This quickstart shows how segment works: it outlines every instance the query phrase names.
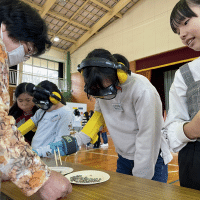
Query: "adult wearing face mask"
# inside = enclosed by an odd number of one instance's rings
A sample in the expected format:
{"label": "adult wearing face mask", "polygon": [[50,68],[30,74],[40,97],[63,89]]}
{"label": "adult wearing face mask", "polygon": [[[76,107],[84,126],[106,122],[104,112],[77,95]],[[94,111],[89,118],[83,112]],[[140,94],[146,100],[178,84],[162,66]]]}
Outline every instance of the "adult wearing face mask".
{"label": "adult wearing face mask", "polygon": [[18,0],[0,0],[0,22],[1,26],[0,51],[0,117],[0,133],[1,131],[0,140],[0,170],[7,179],[10,179],[14,183],[28,196],[29,196],[37,192],[42,199],[47,200],[55,200],[65,196],[72,191],[72,187],[69,181],[59,173],[51,171],[48,168],[32,150],[28,143],[25,142],[23,137],[15,125],[15,121],[12,116],[8,116],[9,104],[9,94],[8,90],[9,84],[9,66],[15,65],[27,59],[31,56],[39,56],[51,47],[51,43],[47,36],[47,28],[43,20],[35,10],[23,2]]}

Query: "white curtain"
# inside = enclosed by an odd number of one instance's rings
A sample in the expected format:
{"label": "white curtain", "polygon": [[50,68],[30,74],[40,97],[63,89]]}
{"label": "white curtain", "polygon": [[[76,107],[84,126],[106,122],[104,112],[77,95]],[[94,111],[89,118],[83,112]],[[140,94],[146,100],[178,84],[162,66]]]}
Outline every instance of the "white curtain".
{"label": "white curtain", "polygon": [[171,85],[172,84],[174,79],[175,73],[177,70],[176,68],[175,70],[171,70],[164,72],[164,84],[165,100],[165,108],[167,113],[168,113],[169,105],[169,92]]}

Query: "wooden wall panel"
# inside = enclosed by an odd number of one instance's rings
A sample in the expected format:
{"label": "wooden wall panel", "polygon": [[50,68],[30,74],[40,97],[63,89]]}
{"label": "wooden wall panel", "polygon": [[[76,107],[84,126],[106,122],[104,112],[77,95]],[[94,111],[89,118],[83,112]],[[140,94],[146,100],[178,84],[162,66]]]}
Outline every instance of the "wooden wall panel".
{"label": "wooden wall panel", "polygon": [[16,87],[17,86],[9,86],[9,90],[10,100],[10,106],[12,106],[14,102],[13,100],[14,98],[13,99],[14,95],[14,94]]}
{"label": "wooden wall panel", "polygon": [[72,73],[71,76],[71,82],[72,98],[72,102],[81,103],[86,103],[87,105],[87,111],[94,110],[95,100],[94,98],[91,98],[89,101],[86,94],[84,91],[84,84],[85,86],[84,80],[82,76],[79,72],[75,72],[77,73]]}
{"label": "wooden wall panel", "polygon": [[187,47],[180,47],[182,48],[172,50],[172,51],[165,52],[147,57],[136,60],[136,71],[142,70],[159,66],[166,65],[170,63],[171,63],[171,65],[177,64],[177,62],[188,62],[188,61],[198,57],[200,56],[200,52],[199,51],[195,51]]}
{"label": "wooden wall panel", "polygon": [[152,70],[148,70],[146,71],[138,72],[138,74],[140,74],[146,77],[146,79],[147,77],[150,82],[151,80]]}
{"label": "wooden wall panel", "polygon": [[133,61],[129,63],[130,65],[130,69],[134,74],[136,71],[136,63],[137,62]]}

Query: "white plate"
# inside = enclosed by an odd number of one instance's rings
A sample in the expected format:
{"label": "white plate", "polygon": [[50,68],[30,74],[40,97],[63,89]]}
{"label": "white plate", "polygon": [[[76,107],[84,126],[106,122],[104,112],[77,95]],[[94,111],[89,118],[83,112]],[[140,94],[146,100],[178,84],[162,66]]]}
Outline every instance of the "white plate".
{"label": "white plate", "polygon": [[48,167],[52,170],[60,173],[63,175],[65,175],[71,173],[73,170],[73,168],[67,167]]}
{"label": "white plate", "polygon": [[[78,184],[88,185],[91,184],[95,184],[104,182],[110,179],[110,175],[104,172],[95,170],[82,170],[84,171],[80,171],[74,172],[70,174],[65,175],[66,179],[67,177],[68,179],[71,183]],[[91,178],[99,178],[97,179],[101,178],[102,179],[96,182],[86,182],[88,183],[78,182],[70,180],[71,177],[76,176],[78,175],[82,175],[83,179],[84,177]]]}

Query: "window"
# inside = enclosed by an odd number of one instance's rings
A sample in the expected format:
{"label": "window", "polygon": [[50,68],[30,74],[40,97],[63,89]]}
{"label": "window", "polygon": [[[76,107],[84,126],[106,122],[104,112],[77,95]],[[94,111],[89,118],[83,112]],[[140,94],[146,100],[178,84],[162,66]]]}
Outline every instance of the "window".
{"label": "window", "polygon": [[30,59],[23,63],[23,67],[19,69],[19,65],[14,66],[9,68],[9,84],[12,85],[18,85],[22,82],[30,82],[36,85],[40,82],[44,80],[48,80],[56,84],[61,91],[62,92],[66,92],[67,90],[67,84],[66,80],[64,76],[64,63],[60,62],[53,61],[40,58],[35,58],[31,57]]}
{"label": "window", "polygon": [[57,62],[46,60],[44,59],[31,57],[30,59],[25,62],[24,61],[23,67],[22,82],[30,82],[36,85],[40,82],[44,80],[48,80],[54,83],[58,86],[59,84],[59,76],[58,78],[59,70],[59,63]]}

